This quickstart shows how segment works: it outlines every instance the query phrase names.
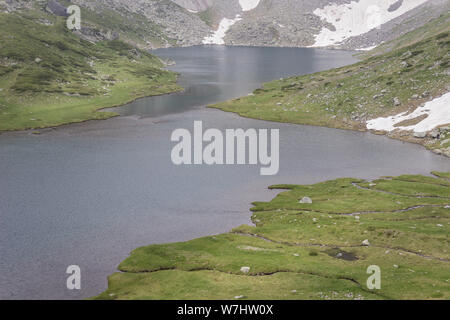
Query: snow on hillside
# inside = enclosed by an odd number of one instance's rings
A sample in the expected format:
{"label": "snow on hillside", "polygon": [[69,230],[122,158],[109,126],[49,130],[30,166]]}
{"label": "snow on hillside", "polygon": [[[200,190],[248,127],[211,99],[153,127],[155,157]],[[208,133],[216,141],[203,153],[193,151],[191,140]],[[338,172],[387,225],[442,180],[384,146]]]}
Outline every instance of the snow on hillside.
{"label": "snow on hillside", "polygon": [[218,30],[216,31],[211,35],[203,39],[203,44],[215,44],[222,45],[225,43],[224,40],[226,33],[229,29],[234,24],[242,19],[240,15],[236,15],[235,19],[231,19],[225,18],[221,20]]}
{"label": "snow on hillside", "polygon": [[255,9],[259,4],[260,0],[239,0],[239,3],[242,8],[243,11],[249,11]]}
{"label": "snow on hillside", "polygon": [[[232,25],[241,20],[242,20],[241,15],[238,14],[234,19],[223,18],[220,23],[218,29],[211,35],[203,39],[203,44],[215,44],[222,45],[225,43],[224,40],[225,35]],[[259,4],[260,0],[238,0],[243,12],[244,11],[249,11],[255,9]]]}
{"label": "snow on hillside", "polygon": [[319,8],[314,11],[315,14],[335,27],[335,32],[325,27],[321,31],[316,37],[314,47],[319,47],[337,44],[347,38],[364,34],[428,1],[429,0],[360,0],[359,2],[353,1],[348,4],[339,5],[335,4],[328,5],[323,8]]}
{"label": "snow on hillside", "polygon": [[[443,125],[450,124],[450,92],[440,97],[428,102],[423,106],[418,108],[413,112],[408,114],[408,112],[403,113],[390,117],[373,119],[367,122],[367,128],[371,130],[387,131],[390,132],[397,129],[405,131],[410,131],[412,130],[417,133],[421,133],[430,131],[439,126]],[[414,125],[408,126],[395,126],[395,125],[407,120],[415,119],[424,115],[428,115],[425,119]]]}

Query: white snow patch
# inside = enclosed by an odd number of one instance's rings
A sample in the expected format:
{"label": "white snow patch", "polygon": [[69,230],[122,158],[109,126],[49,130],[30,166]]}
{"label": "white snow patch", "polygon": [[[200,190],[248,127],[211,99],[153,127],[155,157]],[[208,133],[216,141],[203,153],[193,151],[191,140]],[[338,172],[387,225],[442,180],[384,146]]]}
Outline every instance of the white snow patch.
{"label": "white snow patch", "polygon": [[[419,133],[430,131],[439,126],[443,125],[450,124],[450,92],[440,97],[428,102],[423,106],[418,108],[413,112],[409,114],[406,112],[393,116],[385,118],[379,118],[367,121],[366,125],[368,129],[373,130],[386,131],[390,132],[397,129],[405,131],[412,131]],[[395,124],[401,123],[402,121],[414,119],[427,114],[429,116],[417,124],[409,126],[405,126],[395,127]]]}
{"label": "white snow patch", "polygon": [[194,13],[198,13],[199,11],[189,9],[185,9],[189,12]]}
{"label": "white snow patch", "polygon": [[403,14],[428,1],[429,0],[405,0],[397,10],[390,12],[388,10],[392,4],[396,3],[398,0],[360,0],[359,2],[353,1],[351,3],[339,5],[335,4],[328,5],[323,8],[318,8],[313,13],[334,26],[336,30],[332,31],[324,27],[318,35],[316,35],[314,47],[318,47],[331,45],[339,43],[350,37],[356,36],[367,33],[371,30],[379,27],[383,24]]}
{"label": "white snow patch", "polygon": [[364,48],[356,49],[359,51],[368,51],[372,50],[377,47],[377,45],[373,45],[375,46],[372,46]]}
{"label": "white snow patch", "polygon": [[260,0],[239,0],[239,3],[243,11],[249,11],[255,9],[259,4]]}
{"label": "white snow patch", "polygon": [[236,15],[235,19],[233,19],[223,18],[220,23],[217,31],[216,31],[211,35],[203,39],[203,44],[215,44],[222,45],[226,42],[224,42],[224,38],[227,32],[230,28],[234,24],[242,19],[240,15]]}

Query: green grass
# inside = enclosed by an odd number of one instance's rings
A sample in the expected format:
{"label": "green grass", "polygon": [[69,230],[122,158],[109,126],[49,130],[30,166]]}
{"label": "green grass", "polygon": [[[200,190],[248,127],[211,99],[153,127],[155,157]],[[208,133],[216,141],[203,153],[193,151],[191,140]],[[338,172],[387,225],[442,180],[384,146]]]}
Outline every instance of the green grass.
{"label": "green grass", "polygon": [[433,172],[433,174],[439,177],[447,179],[450,179],[450,173],[438,172]]}
{"label": "green grass", "polygon": [[[322,126],[345,129],[366,130],[366,121],[381,116],[393,115],[408,110],[413,110],[433,97],[437,97],[448,91],[450,80],[450,58],[448,54],[450,50],[450,14],[448,13],[419,30],[408,34],[397,40],[389,52],[378,51],[377,55],[367,54],[365,60],[352,65],[313,74],[287,78],[267,83],[261,88],[254,91],[252,95],[213,105],[211,107],[235,113],[245,117],[282,122]],[[425,144],[432,149],[449,147],[441,144],[448,132],[438,140],[416,139],[410,134],[403,135],[394,133],[393,137]],[[426,39],[421,35],[422,29],[426,29]],[[397,107],[394,102],[395,97],[401,102]]]}
{"label": "green grass", "polygon": [[444,12],[440,17],[429,23],[406,34],[405,35],[391,41],[381,44],[374,49],[368,52],[361,53],[360,56],[365,57],[370,57],[382,54],[394,50],[406,47],[415,43],[437,35],[447,30],[448,32],[449,14]]}
{"label": "green grass", "polygon": [[[450,184],[446,178],[410,176],[386,177],[370,182],[357,179],[339,179],[307,186],[287,185],[272,186],[273,189],[286,189],[271,201],[254,203],[252,220],[255,226],[243,225],[225,234],[201,238],[185,242],[150,246],[137,249],[118,267],[121,272],[110,276],[108,289],[95,299],[233,299],[241,296],[245,299],[450,299],[450,241],[449,237],[450,217]],[[366,285],[368,275],[367,268],[372,265],[380,266],[382,274],[382,290],[369,290]],[[311,197],[313,204],[300,204],[299,200],[306,196]],[[247,275],[240,271],[243,266],[251,268]],[[370,242],[370,246],[361,245],[366,238]]]}
{"label": "green grass", "polygon": [[[105,41],[94,44],[84,40],[66,29],[64,20],[36,10],[10,14],[0,14],[0,131],[42,128],[93,119],[105,119],[116,115],[114,113],[97,111],[102,108],[120,105],[141,97],[168,93],[180,90],[176,83],[177,74],[165,70],[162,62],[156,57],[119,40]],[[38,22],[44,18],[52,22],[50,27]]]}

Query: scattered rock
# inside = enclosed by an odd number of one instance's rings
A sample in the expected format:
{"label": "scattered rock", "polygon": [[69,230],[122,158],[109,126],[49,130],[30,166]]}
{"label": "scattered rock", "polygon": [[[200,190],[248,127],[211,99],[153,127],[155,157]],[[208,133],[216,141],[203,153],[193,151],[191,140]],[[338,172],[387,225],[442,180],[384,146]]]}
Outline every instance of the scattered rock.
{"label": "scattered rock", "polygon": [[370,246],[370,243],[368,239],[367,239],[363,241],[362,244],[364,246]]}
{"label": "scattered rock", "polygon": [[236,296],[233,298],[239,300],[237,299],[242,299],[245,297],[242,295],[238,296]]}
{"label": "scattered rock", "polygon": [[44,25],[48,26],[52,26],[53,24],[54,23],[49,20],[45,19],[40,18],[42,19],[38,19],[37,22]]}
{"label": "scattered rock", "polygon": [[46,11],[48,11],[48,12],[58,16],[64,16],[62,17],[68,16],[67,12],[66,11],[66,7],[61,4],[57,1],[49,1],[46,7]]}
{"label": "scattered rock", "polygon": [[405,52],[402,56],[402,58],[406,59],[412,56],[412,52],[410,51]]}
{"label": "scattered rock", "polygon": [[394,106],[400,106],[401,104],[401,102],[399,98],[397,97],[396,96],[393,100]]}
{"label": "scattered rock", "polygon": [[430,136],[435,139],[439,139],[440,134],[439,130],[434,130],[430,132]]}
{"label": "scattered rock", "polygon": [[301,199],[299,203],[304,204],[311,204],[313,203],[312,199],[308,197],[305,197]]}
{"label": "scattered rock", "polygon": [[426,91],[422,93],[421,97],[424,98],[428,97],[430,94],[428,91]]}
{"label": "scattered rock", "polygon": [[401,65],[403,68],[407,68],[411,66],[408,62],[404,61],[403,62],[402,60]]}
{"label": "scattered rock", "polygon": [[43,62],[42,61],[42,59],[38,57],[35,59],[36,64],[37,63]]}
{"label": "scattered rock", "polygon": [[240,270],[242,273],[247,274],[250,272],[250,267],[242,267]]}
{"label": "scattered rock", "polygon": [[376,94],[378,95],[374,95],[373,98],[375,100],[379,98],[383,97],[383,94]]}

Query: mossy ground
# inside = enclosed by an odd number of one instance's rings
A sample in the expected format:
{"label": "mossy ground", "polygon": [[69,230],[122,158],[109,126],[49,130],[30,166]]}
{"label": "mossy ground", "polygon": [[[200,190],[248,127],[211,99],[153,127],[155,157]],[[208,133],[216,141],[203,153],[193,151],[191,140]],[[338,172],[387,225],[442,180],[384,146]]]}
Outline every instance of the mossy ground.
{"label": "mossy ground", "polygon": [[[100,42],[95,44],[84,40],[65,28],[65,20],[36,10],[10,14],[0,13],[0,131],[40,128],[93,119],[105,119],[116,115],[110,112],[97,112],[102,108],[120,105],[141,97],[168,93],[180,90],[176,83],[176,74],[165,70],[162,62],[153,55],[118,40]],[[50,21],[51,25],[42,24],[42,19]]]}
{"label": "mossy ground", "polygon": [[[440,177],[410,176],[386,177],[373,181],[354,179],[339,179],[307,186],[283,185],[270,187],[276,189],[287,189],[271,201],[254,203],[252,220],[255,226],[244,225],[224,234],[202,238],[180,243],[150,246],[137,249],[118,268],[122,272],[109,276],[109,289],[96,299],[231,299],[242,296],[246,299],[450,299],[450,242],[449,235],[450,221],[450,182],[448,173],[441,173]],[[366,285],[367,268],[374,264],[381,268],[381,290],[369,290]],[[300,204],[299,200],[306,196],[313,200],[313,204]],[[247,275],[240,271],[243,266],[251,268]],[[370,242],[370,247],[362,244],[366,239]]]}
{"label": "mossy ground", "polygon": [[[366,130],[366,121],[382,116],[394,115],[406,111],[411,111],[430,100],[441,95],[449,90],[450,76],[450,15],[448,13],[431,23],[384,46],[373,53],[364,54],[365,60],[355,64],[310,75],[296,76],[267,83],[261,88],[254,91],[252,95],[209,106],[226,111],[233,112],[245,117],[274,121],[359,130]],[[432,149],[444,149],[450,147],[449,132],[442,134],[440,139],[416,139],[411,132],[394,132],[392,137],[423,144]]]}

